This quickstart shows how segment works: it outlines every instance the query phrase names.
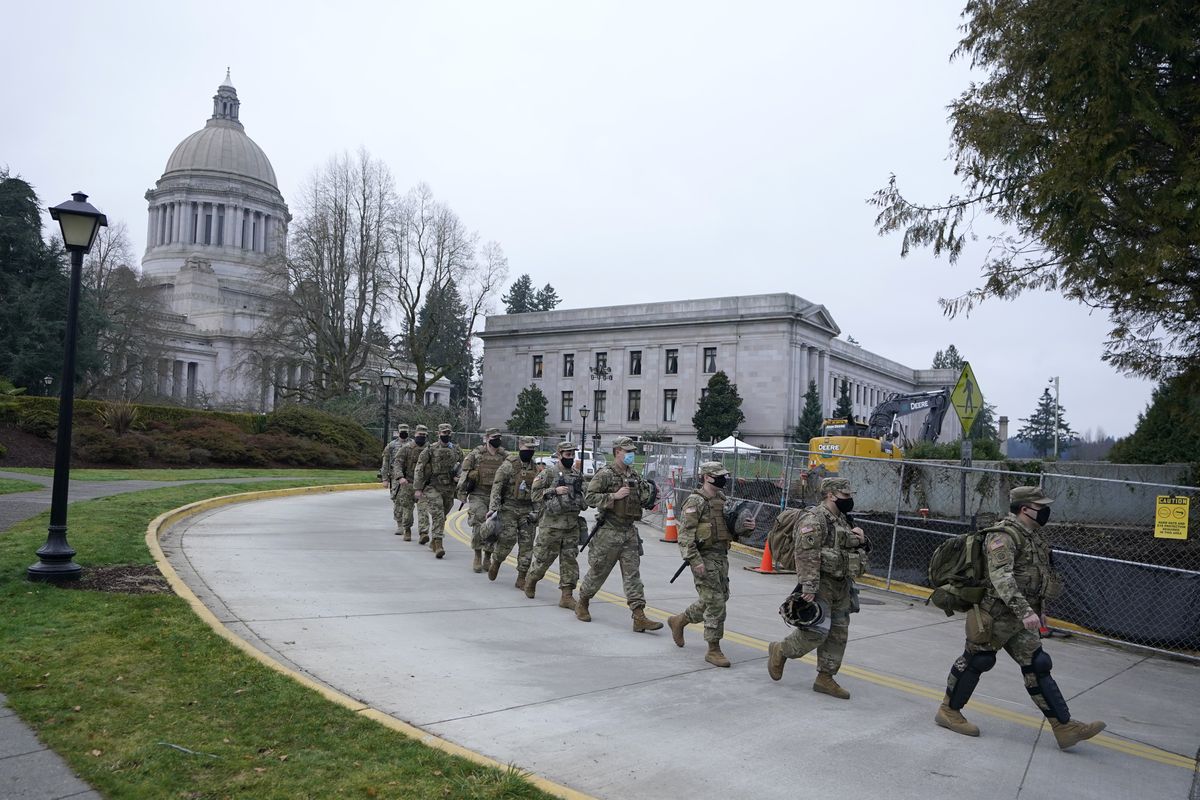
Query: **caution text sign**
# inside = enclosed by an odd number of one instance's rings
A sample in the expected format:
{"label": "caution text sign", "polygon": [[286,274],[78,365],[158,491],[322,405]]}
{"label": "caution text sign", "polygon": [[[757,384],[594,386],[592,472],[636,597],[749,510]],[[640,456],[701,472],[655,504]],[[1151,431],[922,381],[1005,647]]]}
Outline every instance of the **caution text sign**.
{"label": "caution text sign", "polygon": [[1178,539],[1187,539],[1190,504],[1190,497],[1164,496],[1158,496],[1156,502],[1155,526],[1154,533],[1155,538]]}

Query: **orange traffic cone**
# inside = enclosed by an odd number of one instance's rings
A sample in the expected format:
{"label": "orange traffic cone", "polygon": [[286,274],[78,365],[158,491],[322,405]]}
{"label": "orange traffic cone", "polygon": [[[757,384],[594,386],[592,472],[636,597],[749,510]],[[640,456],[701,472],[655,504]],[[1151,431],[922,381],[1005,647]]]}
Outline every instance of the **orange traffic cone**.
{"label": "orange traffic cone", "polygon": [[773,565],[773,559],[768,539],[764,544],[763,556],[759,567],[744,567],[748,570],[764,574],[774,574],[776,571]]}
{"label": "orange traffic cone", "polygon": [[659,541],[673,543],[678,542],[678,527],[676,518],[674,514],[673,505],[668,499],[666,516],[664,526],[664,535]]}

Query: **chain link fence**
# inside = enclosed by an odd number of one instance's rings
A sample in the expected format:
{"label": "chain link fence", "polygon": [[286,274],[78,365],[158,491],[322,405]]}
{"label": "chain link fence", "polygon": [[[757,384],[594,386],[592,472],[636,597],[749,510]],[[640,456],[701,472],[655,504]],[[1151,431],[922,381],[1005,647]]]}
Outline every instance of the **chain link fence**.
{"label": "chain link fence", "polygon": [[[871,573],[886,589],[912,593],[912,587],[929,588],[926,572],[933,550],[949,537],[988,526],[1008,513],[1008,492],[1017,485],[1039,485],[1055,500],[1048,528],[1054,566],[1063,579],[1063,594],[1048,604],[1047,613],[1072,632],[1171,653],[1200,662],[1200,493],[1183,469],[1112,465],[1040,465],[1042,471],[1018,471],[993,462],[966,467],[957,464],[845,457],[838,474],[849,479],[856,490],[854,519],[872,539]],[[808,453],[799,449],[785,451],[717,452],[707,446],[646,443],[643,473],[658,483],[663,501],[647,521],[661,523],[668,498],[676,509],[696,486],[699,463],[720,460],[732,474],[725,493],[757,522],[755,530],[739,536],[741,543],[761,548],[776,518],[784,508],[800,508],[816,503],[823,469],[810,470]],[[1190,534],[1186,539],[1156,538],[1154,532],[1160,497],[1186,499],[1189,504],[1168,504],[1177,516],[1186,517]]]}

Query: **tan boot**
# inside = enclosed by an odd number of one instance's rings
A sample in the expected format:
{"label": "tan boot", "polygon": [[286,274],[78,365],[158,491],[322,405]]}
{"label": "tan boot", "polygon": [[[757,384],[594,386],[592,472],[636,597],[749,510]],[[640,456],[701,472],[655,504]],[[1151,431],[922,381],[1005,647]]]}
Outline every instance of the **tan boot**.
{"label": "tan boot", "polygon": [[440,537],[433,540],[432,548],[436,558],[441,559],[444,557],[445,553],[443,546],[443,541]]}
{"label": "tan boot", "polygon": [[524,590],[526,581],[526,572],[519,570],[517,574],[516,580],[514,586],[519,590]]}
{"label": "tan boot", "polygon": [[585,622],[591,622],[592,618],[589,612],[589,606],[590,598],[586,598],[581,595],[576,602],[575,613],[578,620]]}
{"label": "tan boot", "polygon": [[632,610],[633,623],[632,627],[634,632],[643,632],[659,630],[663,627],[663,623],[647,618],[642,606]]}
{"label": "tan boot", "polygon": [[1106,724],[1100,721],[1085,723],[1072,719],[1066,723],[1062,723],[1055,719],[1051,719],[1050,723],[1059,748],[1065,750],[1082,741],[1092,738],[1106,728]]}
{"label": "tan boot", "polygon": [[493,558],[488,568],[488,577],[490,581],[495,581],[498,575],[502,560],[498,558]]}
{"label": "tan boot", "polygon": [[477,549],[474,552],[474,556],[472,564],[472,571],[475,573],[480,573],[483,571],[481,550]]}
{"label": "tan boot", "polygon": [[813,685],[813,691],[826,694],[839,699],[849,699],[850,693],[838,684],[834,679],[833,675],[825,672],[819,672],[817,677]]}
{"label": "tan boot", "polygon": [[708,642],[708,651],[705,657],[705,661],[718,667],[730,667],[731,663],[721,650],[719,642]]}
{"label": "tan boot", "polygon": [[425,532],[421,532],[418,543],[425,546],[429,541],[429,535]]}
{"label": "tan boot", "polygon": [[398,527],[397,528],[394,533],[394,534],[398,536],[403,535],[404,532],[402,528]]}
{"label": "tan boot", "polygon": [[524,588],[524,593],[527,598],[534,599],[538,581],[527,579],[526,578]]}
{"label": "tan boot", "polygon": [[684,630],[687,624],[686,618],[681,613],[668,618],[667,624],[671,631],[674,643],[679,647],[684,647]]}
{"label": "tan boot", "polygon": [[484,550],[486,551],[482,551],[481,566],[481,572],[487,572],[490,570],[491,558],[491,552]]}
{"label": "tan boot", "polygon": [[980,736],[980,730],[977,726],[965,719],[959,710],[953,709],[943,702],[940,706],[935,716],[935,723],[944,728],[963,735],[975,737]]}
{"label": "tan boot", "polygon": [[404,533],[403,540],[407,542],[412,540],[411,528],[405,528]]}
{"label": "tan boot", "polygon": [[782,643],[778,642],[770,642],[768,648],[768,656],[767,667],[769,675],[773,680],[777,681],[781,680],[785,665],[787,660],[782,651]]}
{"label": "tan boot", "polygon": [[558,603],[558,607],[571,610],[575,610],[577,605],[573,595],[573,589],[565,588],[561,590],[561,597]]}

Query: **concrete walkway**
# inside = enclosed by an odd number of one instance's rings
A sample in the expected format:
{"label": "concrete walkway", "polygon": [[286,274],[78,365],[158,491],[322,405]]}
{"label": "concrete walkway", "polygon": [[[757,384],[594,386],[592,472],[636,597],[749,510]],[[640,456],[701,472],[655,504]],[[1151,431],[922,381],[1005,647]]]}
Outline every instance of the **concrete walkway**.
{"label": "concrete walkway", "polygon": [[[846,662],[839,679],[854,696],[847,702],[812,693],[813,663],[790,661],[781,683],[771,682],[765,671],[765,644],[788,633],[776,609],[793,584],[791,576],[762,576],[740,569],[750,561],[734,557],[725,651],[735,664],[731,670],[707,666],[699,630],[689,628],[687,648],[676,649],[667,632],[632,634],[628,611],[615,593],[592,601],[593,622],[585,625],[557,606],[556,576],[540,583],[536,601],[513,589],[514,569],[506,565],[496,583],[471,572],[463,515],[452,516],[445,560],[435,560],[427,548],[393,535],[389,500],[383,491],[358,491],[269,500],[220,508],[178,524],[163,542],[176,569],[225,625],[277,660],[377,709],[479,752],[600,798],[783,798],[833,796],[1055,798],[1187,798],[1200,796],[1195,763],[1200,740],[1200,668],[1075,639],[1047,641],[1057,678],[1077,718],[1106,720],[1106,733],[1067,752],[1059,751],[1024,690],[1020,672],[1004,655],[985,677],[965,714],[984,729],[979,740],[958,736],[932,724],[949,665],[962,649],[962,622],[906,598],[866,590],[862,613],[853,616]],[[667,584],[680,558],[647,527],[642,573],[653,617],[681,610],[695,598],[688,577]],[[620,594],[619,575],[604,588]]]}

